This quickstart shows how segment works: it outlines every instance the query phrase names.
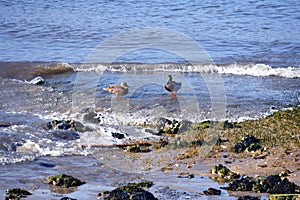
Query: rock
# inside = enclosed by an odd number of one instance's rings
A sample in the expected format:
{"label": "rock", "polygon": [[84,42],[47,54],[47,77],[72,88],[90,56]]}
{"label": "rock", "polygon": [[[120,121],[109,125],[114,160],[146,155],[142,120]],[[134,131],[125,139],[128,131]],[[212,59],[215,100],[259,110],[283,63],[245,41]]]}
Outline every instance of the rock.
{"label": "rock", "polygon": [[130,145],[125,148],[126,153],[127,152],[136,153],[144,152],[145,153],[150,151],[150,148],[149,150],[148,145],[142,145],[136,144],[138,145]]}
{"label": "rock", "polygon": [[157,200],[157,198],[155,198],[153,194],[145,190],[140,187],[127,185],[128,186],[121,186],[111,191],[106,199],[113,200],[124,199],[145,200]]}
{"label": "rock", "polygon": [[29,81],[30,84],[39,85],[43,84],[44,83],[44,79],[40,76],[38,76]]}
{"label": "rock", "polygon": [[112,132],[112,137],[119,139],[121,139],[125,138],[125,134],[122,133]]}
{"label": "rock", "polygon": [[179,178],[188,178],[189,179],[194,178],[194,174],[188,173],[183,173],[181,172],[178,177]]}
{"label": "rock", "polygon": [[12,188],[14,189],[10,189],[6,191],[6,194],[5,199],[8,200],[15,199],[26,198],[26,196],[31,195],[32,195],[31,193],[26,190],[19,188]]}
{"label": "rock", "polygon": [[71,176],[64,174],[60,174],[58,175],[48,177],[48,183],[57,186],[63,186],[67,188],[77,186],[79,186],[86,183],[82,181]]}
{"label": "rock", "polygon": [[91,123],[98,124],[100,121],[98,117],[97,113],[94,112],[90,112],[84,115],[84,121]]}
{"label": "rock", "polygon": [[211,172],[209,173],[216,174],[221,178],[227,180],[235,179],[240,177],[240,175],[234,172],[233,172],[226,167],[221,164],[217,165],[219,166],[215,166],[209,171]]}
{"label": "rock", "polygon": [[76,200],[76,199],[68,197],[64,197],[59,200]]}
{"label": "rock", "polygon": [[74,130],[76,129],[72,120],[54,120],[52,121],[47,123],[47,125],[48,129],[52,129],[55,130],[59,129],[66,130],[72,130],[70,129]]}
{"label": "rock", "polygon": [[248,196],[243,196],[238,198],[238,200],[260,200],[260,198],[256,197],[249,196],[247,195]]}
{"label": "rock", "polygon": [[232,148],[235,153],[240,153],[245,151],[246,149],[249,152],[253,151],[262,150],[263,148],[259,145],[260,140],[256,138],[252,135],[248,135],[244,137],[241,142],[238,143]]}
{"label": "rock", "polygon": [[207,188],[209,189],[202,192],[206,195],[221,195],[221,190],[220,190],[213,188]]}
{"label": "rock", "polygon": [[300,195],[296,194],[274,194],[269,196],[269,200],[296,200],[300,198]]}
{"label": "rock", "polygon": [[85,126],[81,123],[76,121],[70,120],[54,120],[52,121],[47,123],[46,127],[49,129],[54,130],[71,130],[81,132],[91,131],[91,129]]}
{"label": "rock", "polygon": [[262,193],[281,194],[288,194],[299,193],[300,187],[286,179],[287,178],[280,179],[282,178],[278,175],[270,175],[265,178],[260,179],[256,179],[249,177],[243,177],[239,180],[236,180],[230,183],[226,189],[233,191],[250,191]]}
{"label": "rock", "polygon": [[167,133],[168,134],[177,134],[179,130],[180,126],[181,125],[179,121],[175,120],[176,119],[171,120],[164,118],[160,118],[159,123],[158,130],[159,128],[159,134]]}
{"label": "rock", "polygon": [[226,187],[227,190],[234,191],[252,191],[254,187],[257,183],[257,182],[254,178],[245,176],[238,180],[235,180],[229,183],[228,187]]}
{"label": "rock", "polygon": [[50,133],[50,137],[53,137],[61,139],[70,140],[75,140],[80,138],[79,134],[72,130],[57,130],[55,131],[54,131]]}
{"label": "rock", "polygon": [[128,183],[128,186],[133,186],[145,188],[149,188],[153,186],[153,182],[152,181],[144,180],[140,182]]}
{"label": "rock", "polygon": [[0,127],[10,127],[12,124],[10,122],[0,121]]}

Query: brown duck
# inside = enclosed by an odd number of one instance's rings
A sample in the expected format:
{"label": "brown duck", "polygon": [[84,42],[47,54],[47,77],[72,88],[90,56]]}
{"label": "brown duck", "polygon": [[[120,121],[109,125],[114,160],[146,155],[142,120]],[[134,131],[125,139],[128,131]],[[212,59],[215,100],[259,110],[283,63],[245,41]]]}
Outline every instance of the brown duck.
{"label": "brown duck", "polygon": [[116,85],[114,85],[110,84],[109,87],[105,88],[102,88],[105,90],[111,93],[112,95],[113,93],[116,97],[117,98],[121,96],[123,96],[127,94],[128,94],[129,90],[129,87],[126,82],[121,82],[120,86]]}

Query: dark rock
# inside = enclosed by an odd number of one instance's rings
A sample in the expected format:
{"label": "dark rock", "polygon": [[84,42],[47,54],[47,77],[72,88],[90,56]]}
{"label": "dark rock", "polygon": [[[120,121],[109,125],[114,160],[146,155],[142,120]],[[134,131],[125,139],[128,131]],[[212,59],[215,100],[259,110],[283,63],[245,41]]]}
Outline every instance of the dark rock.
{"label": "dark rock", "polygon": [[106,199],[113,200],[120,200],[124,199],[125,200],[129,199],[136,200],[157,200],[157,198],[155,198],[153,194],[139,187],[135,186],[122,186],[120,187],[119,187],[110,192],[110,193]]}
{"label": "dark rock", "polygon": [[188,178],[189,179],[194,178],[194,174],[188,173],[180,173],[178,177],[179,178]]}
{"label": "dark rock", "polygon": [[234,144],[233,151],[236,153],[240,153],[245,151],[246,150],[250,152],[253,151],[261,150],[263,149],[260,144],[259,145],[260,140],[256,138],[252,135],[248,135],[244,137],[241,142],[238,142],[235,146]]}
{"label": "dark rock", "polygon": [[72,120],[54,120],[52,121],[47,123],[47,125],[48,129],[52,129],[57,130],[57,129],[68,130],[72,129],[75,130],[75,127]]}
{"label": "dark rock", "polygon": [[221,190],[220,190],[213,188],[207,188],[209,189],[202,192],[206,195],[221,195]]}
{"label": "dark rock", "polygon": [[249,177],[243,177],[239,180],[236,180],[230,183],[226,189],[233,191],[252,191],[261,193],[282,194],[288,194],[299,193],[299,191],[300,187],[286,179],[287,178],[280,179],[282,178],[278,175],[270,175],[263,179],[259,179],[257,180],[253,178]]}
{"label": "dark rock", "polygon": [[79,134],[72,130],[57,130],[50,133],[51,138],[52,137],[61,139],[70,140],[75,140],[80,138]]}
{"label": "dark rock", "polygon": [[125,138],[125,134],[121,133],[113,132],[112,135],[112,137],[119,139],[121,139]]}
{"label": "dark rock", "polygon": [[241,128],[241,127],[239,124],[238,126],[236,122],[229,122],[226,120],[223,125],[224,129],[229,128]]}
{"label": "dark rock", "polygon": [[44,167],[51,168],[55,167],[55,164],[44,162],[40,162],[39,165]]}
{"label": "dark rock", "polygon": [[59,200],[76,200],[76,199],[68,197],[64,197]]}
{"label": "dark rock", "polygon": [[257,182],[254,178],[250,177],[243,177],[239,180],[236,180],[229,183],[228,187],[225,189],[232,191],[252,191],[254,187],[257,183]]}
{"label": "dark rock", "polygon": [[8,127],[12,125],[10,122],[2,122],[1,120],[0,125],[0,127]]}
{"label": "dark rock", "polygon": [[263,180],[261,184],[266,190],[265,192],[273,194],[291,194],[296,192],[297,185],[291,182],[286,178],[280,179],[282,178],[278,175],[270,175]]}
{"label": "dark rock", "polygon": [[71,130],[80,132],[91,131],[91,129],[85,126],[81,123],[76,121],[70,120],[54,120],[52,121],[47,123],[47,128],[53,130]]}
{"label": "dark rock", "polygon": [[100,122],[99,118],[98,118],[96,113],[94,112],[90,112],[84,115],[84,121],[91,123],[93,123],[98,124]]}
{"label": "dark rock", "polygon": [[61,174],[57,175],[48,177],[48,183],[57,186],[63,186],[67,188],[70,187],[77,186],[79,186],[86,183],[82,181],[71,176],[64,174]]}
{"label": "dark rock", "polygon": [[239,197],[238,200],[259,200],[261,199],[257,197],[247,196],[241,196],[243,197]]}
{"label": "dark rock", "polygon": [[31,193],[26,190],[19,188],[12,188],[14,189],[10,189],[6,191],[6,195],[5,198],[6,200],[17,199],[24,198],[29,195],[33,195]]}

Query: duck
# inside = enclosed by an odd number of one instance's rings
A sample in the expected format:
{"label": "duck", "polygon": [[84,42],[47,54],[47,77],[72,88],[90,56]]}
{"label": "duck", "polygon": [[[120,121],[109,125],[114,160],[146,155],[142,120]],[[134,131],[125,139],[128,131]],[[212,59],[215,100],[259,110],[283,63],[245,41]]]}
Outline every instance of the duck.
{"label": "duck", "polygon": [[111,93],[112,94],[114,94],[116,98],[119,98],[121,96],[125,96],[129,91],[129,87],[126,82],[121,82],[121,84],[119,85],[114,85],[110,84],[109,87],[105,88],[102,89],[105,90]]}
{"label": "duck", "polygon": [[172,99],[176,97],[176,92],[181,88],[181,84],[180,82],[176,82],[172,80],[172,76],[170,75],[168,75],[168,80],[166,84],[165,83],[165,88],[169,93],[170,91],[170,96]]}

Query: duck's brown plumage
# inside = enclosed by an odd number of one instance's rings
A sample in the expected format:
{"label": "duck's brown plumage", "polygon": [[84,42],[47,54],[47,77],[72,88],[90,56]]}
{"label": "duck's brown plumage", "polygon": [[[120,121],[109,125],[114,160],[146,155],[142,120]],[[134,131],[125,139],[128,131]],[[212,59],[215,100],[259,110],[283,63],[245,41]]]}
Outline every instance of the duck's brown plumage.
{"label": "duck's brown plumage", "polygon": [[129,87],[126,82],[122,82],[120,86],[116,85],[109,84],[111,85],[108,86],[110,87],[104,88],[103,89],[115,95],[117,99],[119,96],[123,96],[127,94],[128,94],[129,90]]}

